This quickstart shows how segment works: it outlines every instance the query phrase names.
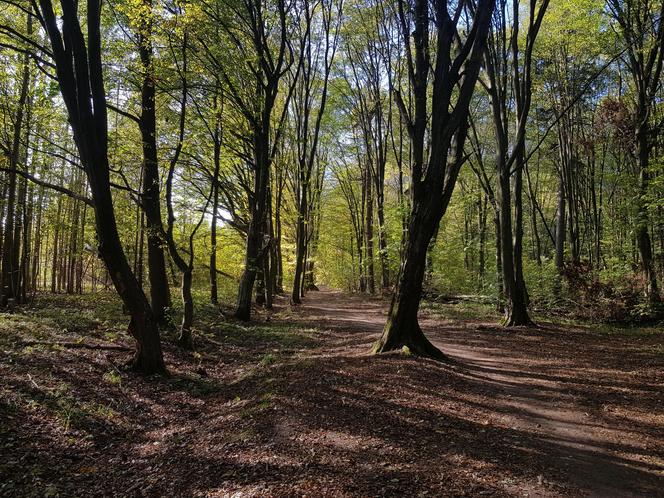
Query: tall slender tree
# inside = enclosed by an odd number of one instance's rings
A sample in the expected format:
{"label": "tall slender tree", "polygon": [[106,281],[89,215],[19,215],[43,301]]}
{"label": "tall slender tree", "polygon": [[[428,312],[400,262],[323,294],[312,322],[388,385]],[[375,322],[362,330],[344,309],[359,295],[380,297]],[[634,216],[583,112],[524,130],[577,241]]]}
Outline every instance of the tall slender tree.
{"label": "tall slender tree", "polygon": [[646,282],[644,292],[649,303],[653,305],[661,301],[653,257],[652,241],[650,236],[648,207],[646,201],[650,178],[650,156],[656,141],[657,134],[663,127],[662,121],[653,126],[653,112],[658,93],[662,85],[662,71],[664,64],[664,2],[648,0],[608,0],[608,11],[617,24],[626,48],[626,63],[631,75],[634,87],[636,104],[634,109],[635,133],[635,154],[639,179],[639,193],[637,199],[636,235],[638,250]]}
{"label": "tall slender tree", "polygon": [[[501,264],[505,301],[505,315],[504,324],[508,326],[525,325],[532,323],[527,310],[528,301],[523,269],[523,175],[525,163],[525,150],[526,128],[531,104],[533,47],[549,2],[544,0],[537,6],[537,0],[530,0],[525,38],[525,48],[521,54],[519,39],[520,17],[520,8],[518,0],[499,0],[493,16],[492,28],[485,53],[486,81],[481,80],[490,97],[496,143],[496,164],[498,172],[498,184],[497,195],[500,229]],[[516,119],[514,138],[510,144],[510,122],[513,118],[513,114]],[[514,98],[513,112],[508,100]]]}
{"label": "tall slender tree", "polygon": [[67,113],[81,161],[89,183],[94,207],[99,256],[103,259],[115,288],[131,316],[129,331],[136,340],[136,351],[132,364],[133,368],[144,373],[164,372],[165,368],[157,323],[147,298],[128,262],[119,236],[111,191],[108,146],[107,106],[102,66],[101,30],[101,0],[87,0],[85,22],[87,33],[82,31],[78,4],[72,0],[61,0],[62,22],[58,21],[51,0],[40,0],[37,15],[49,38],[60,90],[67,109]]}
{"label": "tall slender tree", "polygon": [[296,239],[296,255],[291,303],[297,304],[301,303],[309,236],[313,222],[312,190],[312,179],[321,130],[321,125],[327,102],[329,78],[337,46],[342,3],[335,0],[325,0],[313,2],[304,0],[301,10],[299,33],[300,67],[296,72],[299,79],[295,84],[292,101],[296,133],[297,167],[295,195],[297,208]]}

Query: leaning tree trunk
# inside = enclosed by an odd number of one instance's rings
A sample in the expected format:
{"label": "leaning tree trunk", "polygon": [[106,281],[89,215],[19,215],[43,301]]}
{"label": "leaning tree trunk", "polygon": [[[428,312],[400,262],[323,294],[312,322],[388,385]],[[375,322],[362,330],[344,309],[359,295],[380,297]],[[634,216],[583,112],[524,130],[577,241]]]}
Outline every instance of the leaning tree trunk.
{"label": "leaning tree trunk", "polygon": [[[122,300],[131,317],[129,331],[136,341],[136,351],[131,365],[134,370],[144,373],[157,373],[165,371],[159,333],[156,321],[149,303],[138,281],[132,271],[124,253],[118,232],[109,183],[104,181],[91,183],[91,188],[95,202],[96,227],[99,244],[99,252],[105,263],[115,288]],[[95,178],[100,171],[91,171],[90,177]],[[97,161],[103,161],[104,157],[97,157]]]}
{"label": "leaning tree trunk", "polygon": [[93,199],[98,243],[98,251],[104,261],[115,288],[131,317],[129,331],[136,340],[136,351],[132,363],[133,368],[144,373],[155,373],[165,371],[158,327],[149,303],[140,284],[131,269],[122,246],[117,227],[110,185],[110,169],[108,159],[108,136],[105,93],[101,57],[101,2],[89,0],[87,4],[87,37],[83,34],[76,6],[72,1],[62,1],[62,22],[57,18],[50,0],[40,0],[41,18],[50,40],[60,89],[65,104],[82,164],[86,173]]}
{"label": "leaning tree trunk", "polygon": [[[374,352],[382,352],[407,347],[412,353],[437,359],[445,359],[445,355],[428,341],[419,325],[417,317],[421,295],[428,247],[450,202],[461,166],[465,160],[463,152],[467,131],[468,109],[477,80],[494,4],[492,0],[480,1],[477,6],[470,31],[474,35],[464,42],[453,59],[451,54],[454,37],[449,35],[449,15],[444,22],[446,5],[442,2],[435,2],[437,39],[435,45],[436,64],[431,72],[431,53],[428,48],[430,17],[428,0],[415,1],[412,26],[402,22],[402,34],[404,38],[412,36],[415,57],[408,59],[413,113],[408,111],[400,93],[395,92],[395,98],[409,130],[412,154],[411,171],[411,190],[412,202],[403,260],[395,293],[390,307],[388,319],[382,335],[373,348]],[[453,162],[447,159],[454,139]],[[427,108],[431,94],[431,110]],[[424,168],[425,154],[428,159]]]}
{"label": "leaning tree trunk", "polygon": [[397,286],[391,302],[388,319],[381,337],[372,348],[374,353],[401,349],[405,347],[414,354],[443,360],[447,357],[427,339],[421,329],[418,322],[418,314],[429,243],[435,232],[442,216],[435,215],[431,205],[435,203],[435,199],[431,198],[420,203],[414,203],[409,225],[408,236],[404,251],[404,258],[399,274]]}

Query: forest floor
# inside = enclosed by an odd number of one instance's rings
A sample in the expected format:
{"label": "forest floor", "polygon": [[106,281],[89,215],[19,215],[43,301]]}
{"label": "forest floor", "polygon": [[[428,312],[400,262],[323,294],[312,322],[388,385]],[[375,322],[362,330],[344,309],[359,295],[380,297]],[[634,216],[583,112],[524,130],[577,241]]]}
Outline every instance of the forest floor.
{"label": "forest floor", "polygon": [[657,328],[633,329],[573,324],[539,317],[539,326],[505,330],[496,325],[497,317],[489,307],[466,303],[425,305],[421,322],[426,335],[453,359],[449,365],[416,358],[402,352],[376,356],[367,355],[386,318],[386,301],[322,290],[308,295],[304,305],[291,309],[283,299],[273,313],[261,312],[253,324],[238,324],[207,305],[198,310],[197,353],[187,353],[172,346],[173,333],[164,334],[169,376],[144,378],[125,372],[120,366],[128,357],[131,341],[121,332],[126,322],[111,296],[39,296],[31,307],[0,316],[0,496],[237,497],[260,496],[664,496],[664,330]]}

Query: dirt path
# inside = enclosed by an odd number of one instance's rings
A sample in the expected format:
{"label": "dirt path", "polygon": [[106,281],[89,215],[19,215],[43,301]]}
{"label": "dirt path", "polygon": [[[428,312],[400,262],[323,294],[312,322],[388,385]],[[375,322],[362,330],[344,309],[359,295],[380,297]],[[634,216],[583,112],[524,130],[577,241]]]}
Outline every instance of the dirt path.
{"label": "dirt path", "polygon": [[[661,360],[656,366],[638,355],[641,338],[605,337],[579,330],[565,330],[545,325],[535,328],[505,331],[490,323],[448,321],[438,316],[429,315],[420,321],[427,336],[457,363],[456,373],[461,377],[484,385],[481,401],[469,400],[471,404],[480,403],[485,423],[529,436],[533,444],[532,459],[545,469],[536,479],[538,485],[519,483],[520,491],[548,494],[562,491],[568,484],[591,496],[664,496],[664,389]],[[306,320],[343,333],[319,352],[325,355],[364,354],[382,329],[386,318],[386,302],[330,291],[310,294],[300,314]],[[554,485],[547,490],[540,485],[547,480],[546,470],[552,471]],[[648,369],[657,366],[660,376]]]}

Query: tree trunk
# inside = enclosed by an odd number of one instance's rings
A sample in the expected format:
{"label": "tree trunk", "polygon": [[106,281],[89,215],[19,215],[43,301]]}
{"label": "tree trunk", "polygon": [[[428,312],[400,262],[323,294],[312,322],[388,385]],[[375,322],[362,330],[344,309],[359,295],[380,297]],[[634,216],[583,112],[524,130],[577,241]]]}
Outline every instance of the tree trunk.
{"label": "tree trunk", "polygon": [[[138,281],[132,271],[124,253],[118,232],[109,183],[103,181],[98,184],[91,185],[95,203],[96,226],[99,243],[99,252],[105,263],[114,286],[131,316],[129,331],[136,340],[136,351],[131,365],[134,370],[148,374],[165,372],[158,327],[149,303]],[[98,154],[96,165],[103,165],[104,157]],[[94,173],[103,174],[103,167]]]}
{"label": "tree trunk", "polygon": [[281,295],[284,291],[283,282],[283,265],[281,239],[282,239],[281,212],[281,201],[283,193],[283,185],[280,180],[281,176],[277,173],[277,187],[275,207],[275,215],[274,226],[275,230],[274,247],[276,282],[275,292]]}
{"label": "tree trunk", "polygon": [[306,245],[306,219],[307,215],[308,199],[307,183],[304,172],[304,166],[300,165],[301,173],[300,178],[298,206],[296,230],[296,256],[294,272],[293,287],[291,295],[291,303],[296,304],[301,304],[301,293],[303,273],[304,272]]}
{"label": "tree trunk", "polygon": [[555,241],[555,265],[559,274],[562,274],[564,263],[564,254],[566,233],[565,226],[566,215],[565,202],[564,185],[561,177],[559,184],[557,198],[556,222]]}
{"label": "tree trunk", "polygon": [[486,272],[486,249],[487,215],[487,210],[488,202],[485,194],[478,201],[478,220],[479,242],[478,272],[479,280],[478,291],[483,292],[485,284]]}
{"label": "tree trunk", "polygon": [[656,270],[654,265],[651,238],[648,229],[648,219],[647,206],[645,205],[644,198],[647,194],[649,178],[648,165],[650,148],[648,142],[649,129],[646,112],[644,112],[645,116],[641,121],[636,133],[637,141],[637,148],[639,168],[639,188],[640,190],[637,205],[636,235],[638,250],[646,282],[644,291],[647,301],[652,305],[660,304],[661,299],[659,293]]}
{"label": "tree trunk", "polygon": [[505,315],[503,323],[506,326],[517,326],[532,324],[527,312],[527,307],[523,290],[517,282],[517,276],[515,267],[511,210],[511,194],[509,172],[502,168],[499,174],[499,187],[500,229],[501,261],[504,293],[505,297]]}
{"label": "tree trunk", "polygon": [[214,169],[212,181],[213,187],[211,233],[210,237],[211,245],[209,269],[210,287],[210,302],[214,305],[218,304],[217,260],[217,220],[219,204],[219,180],[220,166],[221,146],[219,126],[215,130],[214,153]]}
{"label": "tree trunk", "polygon": [[140,33],[138,38],[139,52],[143,74],[141,89],[141,99],[142,111],[139,122],[142,140],[143,158],[142,171],[143,175],[143,189],[141,199],[146,216],[149,278],[150,286],[150,299],[157,323],[164,325],[168,323],[167,310],[170,306],[170,293],[164,253],[163,229],[160,200],[160,185],[157,146],[155,100],[155,87],[153,61],[152,24],[152,0],[142,0],[146,12],[142,20]]}
{"label": "tree trunk", "polygon": [[182,272],[181,290],[181,294],[183,306],[183,316],[178,339],[178,345],[183,348],[189,350],[193,350],[194,348],[192,328],[194,313],[194,303],[192,295],[193,268],[188,268]]}
{"label": "tree trunk", "polygon": [[366,196],[365,197],[366,206],[365,211],[365,223],[366,237],[365,235],[366,249],[367,277],[367,292],[372,295],[375,294],[375,278],[374,255],[373,224],[373,194],[370,167],[367,166],[365,181]]}
{"label": "tree trunk", "polygon": [[131,315],[129,331],[136,340],[136,352],[131,365],[135,370],[145,373],[165,372],[158,327],[148,301],[126,258],[118,232],[110,186],[110,169],[108,159],[108,136],[105,93],[102,68],[101,49],[101,2],[88,2],[87,17],[87,37],[83,34],[75,6],[69,2],[62,2],[62,23],[57,19],[50,0],[41,0],[41,15],[50,40],[60,88],[81,160],[89,182],[93,200],[99,252],[105,263],[116,290]]}
{"label": "tree trunk", "polygon": [[501,228],[500,219],[500,213],[497,206],[493,206],[494,210],[494,220],[495,242],[495,256],[496,274],[495,274],[497,290],[497,312],[504,312],[504,287],[503,283],[502,260]]}
{"label": "tree trunk", "polygon": [[[23,59],[20,80],[19,98],[13,124],[13,135],[9,161],[7,199],[5,211],[4,238],[2,246],[2,268],[0,276],[0,307],[6,307],[9,300],[14,300],[18,294],[18,283],[19,269],[15,264],[15,256],[19,240],[15,238],[17,171],[20,158],[21,142],[21,136],[23,128],[23,119],[28,96],[30,81],[30,58],[27,52]],[[27,26],[28,38],[32,33],[32,15],[27,15]]]}
{"label": "tree trunk", "polygon": [[377,194],[377,215],[379,226],[379,254],[381,269],[381,287],[383,292],[385,292],[390,288],[390,283],[388,253],[387,237],[385,224],[384,203],[384,194],[379,192]]}
{"label": "tree trunk", "polygon": [[418,314],[422,291],[422,286],[429,243],[439,223],[441,217],[433,216],[430,206],[425,207],[419,203],[414,203],[409,225],[408,236],[404,251],[404,258],[400,272],[396,289],[392,299],[387,321],[381,337],[373,346],[373,353],[392,351],[406,347],[412,354],[443,360],[447,357],[427,339],[421,329],[418,322]]}
{"label": "tree trunk", "polygon": [[263,250],[263,229],[267,209],[270,162],[269,141],[269,125],[264,120],[262,129],[254,131],[254,155],[256,168],[254,176],[254,201],[252,206],[251,220],[248,228],[245,261],[245,268],[240,280],[235,317],[241,320],[249,321],[251,314],[251,307],[253,288],[257,273],[262,268]]}

